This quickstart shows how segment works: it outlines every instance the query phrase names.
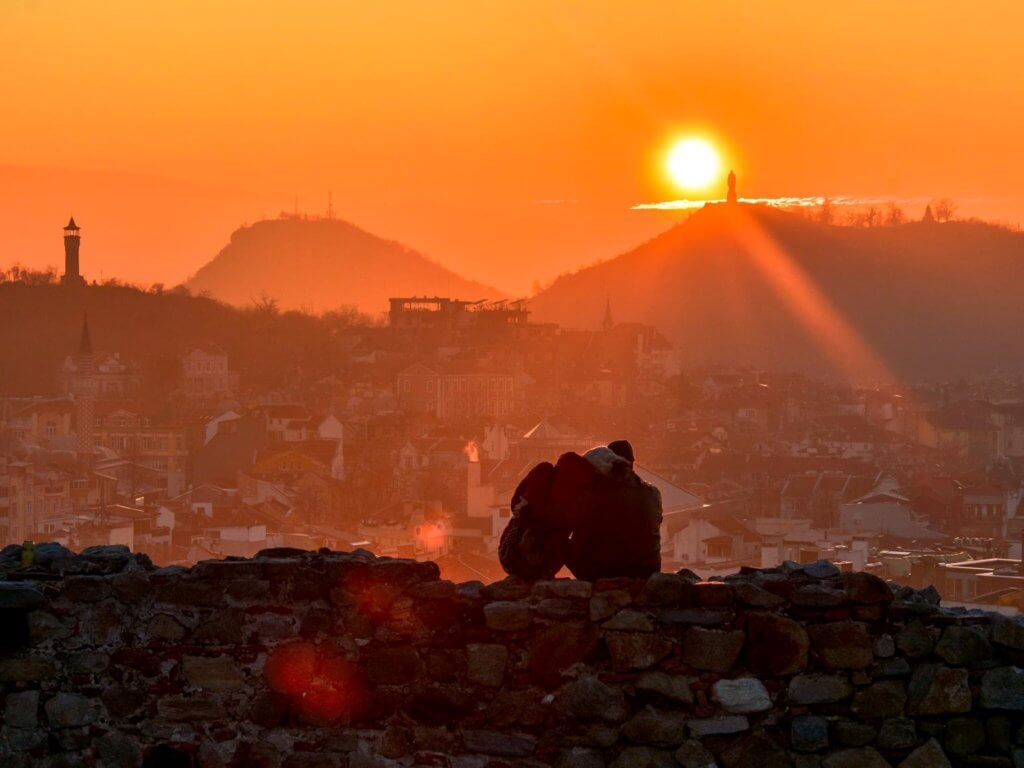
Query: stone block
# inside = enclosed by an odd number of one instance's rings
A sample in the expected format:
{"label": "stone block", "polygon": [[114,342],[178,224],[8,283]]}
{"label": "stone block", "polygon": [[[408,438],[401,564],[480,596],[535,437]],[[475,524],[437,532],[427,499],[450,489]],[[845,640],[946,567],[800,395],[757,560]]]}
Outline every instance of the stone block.
{"label": "stone block", "polygon": [[468,679],[473,683],[493,687],[502,685],[509,656],[508,650],[504,645],[496,644],[470,644],[467,648],[467,661]]}
{"label": "stone block", "polygon": [[97,737],[93,743],[97,754],[102,763],[102,768],[141,768],[143,757],[137,739],[115,731]]}
{"label": "stone block", "polygon": [[533,754],[536,748],[536,738],[527,734],[503,733],[480,730],[467,730],[462,733],[465,750],[501,757],[523,757]]}
{"label": "stone block", "polygon": [[24,683],[44,681],[54,679],[57,674],[56,666],[51,658],[39,656],[31,656],[18,658],[19,657],[0,658],[0,683]]}
{"label": "stone block", "polygon": [[1016,650],[1024,650],[1024,624],[1019,617],[1013,617],[993,616],[992,621],[992,640],[999,645]]}
{"label": "stone block", "polygon": [[692,736],[699,738],[710,736],[729,735],[743,732],[749,730],[750,726],[747,717],[742,715],[732,715],[708,718],[697,718],[688,720],[686,724],[688,729]]}
{"label": "stone block", "polygon": [[846,592],[821,584],[809,584],[798,587],[790,594],[789,599],[792,605],[809,608],[826,608],[840,606],[847,601]]}
{"label": "stone block", "polygon": [[46,730],[42,728],[21,728],[4,725],[0,730],[0,747],[5,747],[0,753],[0,759],[3,759],[4,754],[9,750],[13,752],[25,752],[39,749],[46,746],[48,741],[48,735]]}
{"label": "stone block", "polygon": [[691,627],[684,633],[681,645],[682,659],[685,664],[699,670],[726,673],[734,667],[742,651],[745,636],[742,631],[730,631],[710,629],[699,627]]}
{"label": "stone block", "polygon": [[362,659],[368,679],[372,683],[378,685],[402,685],[419,680],[423,672],[423,662],[416,650],[413,646],[401,645],[403,646],[383,647],[366,653]]}
{"label": "stone block", "polygon": [[802,705],[827,704],[840,702],[850,698],[853,694],[853,687],[848,678],[839,674],[809,673],[795,676],[790,682],[788,688],[788,699],[794,703]]}
{"label": "stone block", "polygon": [[772,738],[762,734],[752,734],[730,741],[720,754],[724,768],[791,768],[792,762],[789,756]]}
{"label": "stone block", "polygon": [[223,719],[227,717],[227,713],[219,702],[212,699],[195,696],[193,697],[166,697],[157,700],[157,710],[160,716],[174,722],[197,722]]}
{"label": "stone block", "polygon": [[982,752],[986,742],[986,735],[984,723],[974,718],[954,717],[947,721],[943,737],[943,743],[947,754],[963,757]]}
{"label": "stone block", "polygon": [[750,582],[741,580],[734,583],[734,596],[737,602],[752,608],[772,609],[782,605],[786,600]]}
{"label": "stone block", "polygon": [[39,690],[31,690],[22,692],[8,694],[5,703],[3,720],[6,725],[17,728],[36,728],[39,723],[38,713],[40,694]]}
{"label": "stone block", "polygon": [[568,718],[583,721],[600,720],[614,723],[625,721],[629,710],[622,691],[603,682],[594,676],[585,676],[564,686],[556,698],[556,703],[560,711]]}
{"label": "stone block", "polygon": [[47,601],[42,591],[34,584],[27,582],[14,582],[0,581],[0,610],[30,610],[39,608],[46,605]]}
{"label": "stone block", "polygon": [[67,577],[63,583],[63,588],[60,594],[64,598],[75,603],[96,603],[111,595],[111,585],[109,581],[97,575],[76,575],[76,577]]}
{"label": "stone block", "polygon": [[717,768],[717,764],[713,755],[696,739],[691,738],[684,742],[676,751],[674,755],[676,762],[683,768]]}
{"label": "stone block", "polygon": [[608,590],[594,593],[589,602],[589,614],[591,621],[600,622],[612,616],[622,608],[632,603],[633,599],[631,594],[625,590]]}
{"label": "stone block", "polygon": [[157,613],[151,618],[146,631],[149,637],[155,640],[167,642],[174,642],[179,641],[186,635],[186,628],[173,615],[166,613]]}
{"label": "stone block", "polygon": [[817,752],[828,748],[829,744],[828,723],[823,717],[804,715],[793,719],[790,729],[790,742],[793,749],[799,752]]}
{"label": "stone block", "polygon": [[953,665],[971,665],[989,660],[992,656],[992,646],[981,628],[974,626],[951,626],[944,629],[941,636],[934,649],[934,653],[947,663]]}
{"label": "stone block", "polygon": [[898,764],[898,768],[953,768],[936,739],[931,739],[910,753],[903,761]]}
{"label": "stone block", "polygon": [[876,742],[877,730],[873,725],[848,718],[839,718],[831,723],[833,739],[838,745],[850,747],[862,747]]}
{"label": "stone block", "polygon": [[902,715],[906,704],[907,698],[904,684],[900,681],[888,680],[876,682],[857,691],[851,708],[853,713],[863,718],[890,717],[898,717]]}
{"label": "stone block", "polygon": [[485,605],[484,614],[486,626],[490,629],[509,632],[523,630],[530,626],[531,618],[529,606],[523,603],[508,601],[497,601]]}
{"label": "stone block", "polygon": [[772,708],[772,703],[767,690],[762,682],[756,678],[749,677],[730,680],[725,679],[716,681],[712,687],[713,698],[725,711],[735,714],[748,714],[766,711]]}
{"label": "stone block", "polygon": [[672,643],[668,638],[658,634],[648,634],[613,632],[607,634],[605,638],[614,668],[619,671],[648,669],[656,664],[672,652]]}
{"label": "stone block", "polygon": [[876,744],[878,748],[882,750],[899,751],[911,749],[919,743],[915,721],[907,718],[890,718],[883,721],[880,726]]}
{"label": "stone block", "polygon": [[864,623],[851,621],[839,621],[809,626],[807,631],[810,638],[812,650],[815,656],[824,667],[831,669],[862,669],[868,667],[874,661],[873,645]]}
{"label": "stone block", "polygon": [[968,674],[966,670],[945,667],[935,664],[921,664],[914,671],[908,687],[908,712],[912,715],[928,715],[961,713],[970,711],[972,703],[971,693],[968,683]]}
{"label": "stone block", "polygon": [[923,658],[931,653],[938,638],[938,630],[924,625],[919,621],[915,620],[903,627],[897,635],[896,644],[900,652],[911,659]]}
{"label": "stone block", "polygon": [[245,680],[244,676],[232,657],[228,655],[222,655],[215,657],[185,656],[183,660],[183,673],[190,686],[215,691],[229,691],[237,689],[244,685]]}
{"label": "stone block", "polygon": [[533,587],[533,594],[538,597],[545,597],[562,598],[578,600],[589,600],[593,593],[593,586],[590,582],[573,579],[556,579],[537,582]]}
{"label": "stone block", "polygon": [[617,613],[610,619],[603,624],[603,628],[607,630],[634,632],[650,632],[654,631],[655,627],[649,616],[645,613],[640,611],[624,609]]}
{"label": "stone block", "polygon": [[243,642],[246,632],[246,620],[247,616],[241,609],[229,607],[220,609],[203,618],[192,632],[190,639],[195,643],[221,645],[237,645]]}
{"label": "stone block", "polygon": [[622,735],[632,742],[651,746],[674,747],[681,745],[686,739],[687,716],[678,711],[646,709],[636,714],[621,727]]}
{"label": "stone block", "polygon": [[56,728],[69,728],[85,726],[90,724],[96,720],[98,713],[97,703],[93,700],[78,694],[62,692],[55,695],[47,701],[44,706],[50,726]]}
{"label": "stone block", "polygon": [[807,665],[810,640],[803,626],[792,619],[779,615],[767,613],[750,613],[747,618],[746,626],[747,640],[744,653],[746,664],[753,673],[758,675],[777,676],[789,675],[803,671]]}
{"label": "stone block", "polygon": [[982,678],[980,703],[983,708],[1005,710],[1024,711],[1024,669],[1014,666],[1012,667],[1002,667],[985,672]]}
{"label": "stone block", "polygon": [[673,675],[659,671],[653,671],[642,674],[635,684],[636,692],[643,694],[651,694],[669,701],[686,704],[692,704],[693,696],[689,681],[685,676]]}

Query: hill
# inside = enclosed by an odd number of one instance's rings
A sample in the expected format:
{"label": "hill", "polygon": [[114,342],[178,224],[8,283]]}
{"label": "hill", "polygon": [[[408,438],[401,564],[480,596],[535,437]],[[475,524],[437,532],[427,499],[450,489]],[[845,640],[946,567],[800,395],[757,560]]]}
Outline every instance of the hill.
{"label": "hill", "polygon": [[232,367],[241,372],[243,387],[265,392],[290,385],[300,370],[306,382],[343,374],[352,340],[372,330],[370,318],[351,312],[330,313],[320,316],[253,308],[239,309],[208,298],[191,296],[183,291],[155,292],[114,284],[68,289],[56,284],[32,284],[22,281],[0,282],[0,396],[48,395],[54,391],[58,368],[66,355],[77,350],[83,315],[87,312],[95,350],[121,352],[122,358],[141,364],[147,388],[156,401],[174,387],[180,371],[179,355],[196,345],[214,341],[228,352]]}
{"label": "hill", "polygon": [[711,206],[628,253],[562,277],[530,301],[535,319],[580,327],[596,327],[609,299],[615,319],[653,323],[674,341],[685,364],[745,364],[818,372],[837,369],[876,379],[881,366],[866,359],[875,354],[889,371],[901,377],[943,377],[1001,368],[1020,369],[1024,358],[1022,283],[1024,276],[1024,234],[979,222],[917,223],[871,228],[828,226],[764,206]]}
{"label": "hill", "polygon": [[469,298],[501,298],[501,291],[464,278],[399,243],[380,238],[345,221],[334,219],[281,218],[263,221],[235,230],[227,246],[184,284],[193,293],[204,293],[237,306],[249,305],[263,294],[273,298],[284,308],[320,311],[353,305],[363,312],[376,314],[386,310],[388,296],[415,295],[442,295]]}

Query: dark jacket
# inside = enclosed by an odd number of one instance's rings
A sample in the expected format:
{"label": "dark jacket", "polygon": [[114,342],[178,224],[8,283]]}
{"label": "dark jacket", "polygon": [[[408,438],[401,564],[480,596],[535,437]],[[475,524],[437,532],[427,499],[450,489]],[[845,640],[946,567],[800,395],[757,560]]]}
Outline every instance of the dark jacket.
{"label": "dark jacket", "polygon": [[584,515],[589,514],[597,472],[587,460],[575,453],[567,453],[560,457],[556,465],[546,462],[536,465],[518,485],[511,501],[512,517],[499,541],[499,560],[506,573],[528,580],[550,579],[564,566],[568,555],[569,537]]}
{"label": "dark jacket", "polygon": [[590,581],[606,577],[631,577],[644,578],[661,569],[660,525],[662,518],[662,505],[660,492],[630,469],[624,473],[600,474],[595,482],[596,492],[588,514],[576,526],[570,542],[567,564],[576,578]]}

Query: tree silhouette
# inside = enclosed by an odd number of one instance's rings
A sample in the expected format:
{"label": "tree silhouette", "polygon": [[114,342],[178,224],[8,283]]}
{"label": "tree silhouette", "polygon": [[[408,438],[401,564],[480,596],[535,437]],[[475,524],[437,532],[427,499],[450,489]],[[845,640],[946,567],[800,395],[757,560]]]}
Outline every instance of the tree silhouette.
{"label": "tree silhouette", "polygon": [[935,201],[933,210],[935,219],[940,222],[949,222],[953,217],[957,209],[957,205],[950,198],[942,198]]}

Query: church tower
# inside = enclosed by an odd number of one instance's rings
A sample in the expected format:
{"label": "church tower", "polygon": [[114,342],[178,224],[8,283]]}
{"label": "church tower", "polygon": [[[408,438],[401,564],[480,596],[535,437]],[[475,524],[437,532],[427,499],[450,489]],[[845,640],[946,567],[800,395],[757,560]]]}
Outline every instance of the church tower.
{"label": "church tower", "polygon": [[76,356],[77,373],[73,392],[76,414],[76,427],[79,457],[84,461],[91,462],[95,444],[94,432],[95,428],[95,402],[94,361],[91,337],[87,316],[84,316],[78,354]]}
{"label": "church tower", "polygon": [[726,202],[730,204],[736,204],[738,201],[736,190],[736,177],[734,172],[731,169],[728,178],[728,188]]}
{"label": "church tower", "polygon": [[610,301],[610,296],[606,300],[606,306],[601,328],[605,331],[611,330],[615,324],[613,319]]}
{"label": "church tower", "polygon": [[80,244],[80,230],[72,216],[64,230],[65,270],[60,282],[65,285],[84,285],[85,281],[80,272],[79,250]]}

